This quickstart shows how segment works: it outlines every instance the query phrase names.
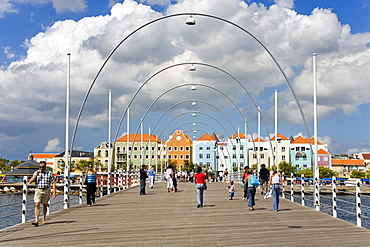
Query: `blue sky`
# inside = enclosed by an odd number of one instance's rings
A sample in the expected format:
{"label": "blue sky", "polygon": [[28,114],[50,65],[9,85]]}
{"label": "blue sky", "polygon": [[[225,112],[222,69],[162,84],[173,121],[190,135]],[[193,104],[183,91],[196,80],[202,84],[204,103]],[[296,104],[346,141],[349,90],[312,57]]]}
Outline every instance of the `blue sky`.
{"label": "blue sky", "polygon": [[[29,152],[62,152],[64,147],[65,78],[66,54],[72,52],[72,87],[71,117],[72,127],[82,100],[91,82],[107,55],[122,38],[139,26],[160,16],[183,12],[197,12],[219,16],[237,23],[250,31],[263,42],[281,63],[295,89],[307,118],[309,127],[312,135],[312,118],[311,53],[318,52],[319,102],[319,140],[328,144],[331,153],[353,153],[370,151],[370,135],[368,129],[370,122],[369,87],[370,2],[363,0],[350,1],[300,0],[252,1],[246,0],[244,4],[237,0],[199,0],[173,1],[167,0],[127,1],[39,0],[5,0],[0,5],[0,44],[0,97],[3,102],[0,106],[0,157],[8,159],[26,159]],[[101,142],[107,140],[106,115],[107,90],[113,87],[113,132],[115,132],[125,106],[139,84],[156,71],[175,63],[195,61],[217,65],[230,72],[244,83],[262,109],[269,131],[273,133],[273,90],[279,89],[279,132],[286,136],[307,135],[290,90],[267,55],[247,37],[224,25],[199,17],[194,30],[200,30],[196,34],[187,27],[176,28],[173,22],[167,21],[164,30],[153,24],[152,30],[145,31],[128,41],[108,64],[93,90],[86,106],[77,135],[75,148],[90,151]],[[133,106],[130,132],[136,131],[140,117],[153,100],[162,92],[175,84],[188,82],[209,84],[224,91],[231,96],[248,120],[252,133],[256,133],[256,111],[251,101],[224,76],[206,69],[200,69],[193,75],[184,75],[180,68],[174,73],[163,74],[139,94]],[[192,95],[186,95],[186,99],[199,98],[212,102],[227,112],[237,127],[244,131],[244,122],[229,102],[213,91],[200,88]],[[149,128],[160,114],[186,94],[174,92],[164,96],[148,115],[144,128]],[[164,140],[181,123],[173,122],[160,138]],[[184,107],[163,118],[163,125],[175,115],[188,109]],[[220,136],[230,136],[234,130],[230,128],[226,134],[220,130]],[[124,122],[117,134],[124,134],[126,126]],[[213,112],[204,105],[202,111]],[[262,131],[262,135],[266,137],[268,131]],[[180,82],[176,73],[182,75]],[[184,117],[180,122],[190,121]]]}

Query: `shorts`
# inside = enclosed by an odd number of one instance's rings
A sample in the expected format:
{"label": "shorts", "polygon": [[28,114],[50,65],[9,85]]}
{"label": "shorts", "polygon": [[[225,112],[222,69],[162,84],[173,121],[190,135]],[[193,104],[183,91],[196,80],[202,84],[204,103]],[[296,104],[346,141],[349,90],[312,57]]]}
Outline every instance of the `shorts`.
{"label": "shorts", "polygon": [[234,197],[234,192],[229,192],[229,197]]}
{"label": "shorts", "polygon": [[34,202],[41,202],[43,204],[48,204],[50,199],[50,188],[40,189],[41,188],[36,188],[34,196]]}

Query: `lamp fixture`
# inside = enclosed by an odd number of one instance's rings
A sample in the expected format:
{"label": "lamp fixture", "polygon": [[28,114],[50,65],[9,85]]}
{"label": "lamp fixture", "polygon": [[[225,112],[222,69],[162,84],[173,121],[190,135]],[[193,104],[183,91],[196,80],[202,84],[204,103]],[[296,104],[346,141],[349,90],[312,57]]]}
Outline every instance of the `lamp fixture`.
{"label": "lamp fixture", "polygon": [[196,67],[192,64],[189,68],[189,71],[196,71]]}
{"label": "lamp fixture", "polygon": [[195,19],[191,16],[189,16],[186,21],[186,25],[195,25],[196,24]]}
{"label": "lamp fixture", "polygon": [[196,102],[192,102],[192,104],[194,107],[197,103]]}
{"label": "lamp fixture", "polygon": [[196,88],[193,84],[193,86],[191,86],[191,90],[196,90]]}

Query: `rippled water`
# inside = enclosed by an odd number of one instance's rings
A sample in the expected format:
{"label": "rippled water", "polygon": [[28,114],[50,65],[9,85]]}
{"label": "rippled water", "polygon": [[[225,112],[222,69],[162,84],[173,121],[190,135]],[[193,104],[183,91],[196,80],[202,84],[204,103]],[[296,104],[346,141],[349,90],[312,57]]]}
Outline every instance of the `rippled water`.
{"label": "rippled water", "polygon": [[[22,213],[22,194],[0,194],[0,229],[1,229],[21,223],[22,216],[21,211]],[[51,199],[50,213],[58,211],[63,209],[63,194],[59,194],[55,199]],[[34,219],[34,210],[33,195],[27,195],[27,202],[26,221]],[[79,204],[79,196],[74,195],[70,195],[70,202],[72,206]],[[87,202],[86,201],[86,197],[83,197],[83,203]],[[40,215],[42,214],[42,208],[41,210]]]}

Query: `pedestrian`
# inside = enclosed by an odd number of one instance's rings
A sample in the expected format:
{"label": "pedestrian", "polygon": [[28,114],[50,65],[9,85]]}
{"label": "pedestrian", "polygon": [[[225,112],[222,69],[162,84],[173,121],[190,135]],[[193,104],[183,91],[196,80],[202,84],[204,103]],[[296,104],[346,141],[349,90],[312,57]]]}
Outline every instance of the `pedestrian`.
{"label": "pedestrian", "polygon": [[279,173],[276,168],[272,171],[272,175],[270,177],[268,186],[271,188],[273,199],[273,211],[277,212],[279,207],[280,185],[281,187],[282,183],[282,177],[280,173],[280,171]]}
{"label": "pedestrian", "polygon": [[153,167],[151,166],[149,170],[148,171],[149,183],[149,187],[153,189],[154,187],[155,175],[156,173]]}
{"label": "pedestrian", "polygon": [[90,205],[95,204],[95,197],[97,186],[97,181],[96,183],[97,178],[97,174],[93,167],[93,165],[88,165],[88,169],[84,178],[83,184],[87,186],[87,206],[92,206]]}
{"label": "pedestrian", "polygon": [[208,180],[211,184],[212,180],[213,171],[211,167],[210,166],[207,172],[207,173]]}
{"label": "pedestrian", "polygon": [[269,180],[269,173],[270,173],[268,169],[267,169],[265,164],[262,164],[261,167],[259,174],[260,179],[261,193],[262,195],[266,193],[267,191],[268,184]]}
{"label": "pedestrian", "polygon": [[[248,174],[247,173],[248,170],[250,169],[249,166],[245,166],[244,169],[243,173],[242,174],[242,183],[244,184],[245,182],[245,180]],[[247,196],[247,188],[244,186],[243,196],[242,200],[246,200]]]}
{"label": "pedestrian", "polygon": [[145,190],[146,183],[146,179],[148,178],[147,172],[145,168],[146,168],[146,165],[143,164],[141,169],[140,170],[140,195],[146,195]]}
{"label": "pedestrian", "polygon": [[165,178],[167,182],[167,187],[168,193],[174,193],[173,186],[174,172],[172,168],[172,165],[169,165],[166,170],[165,173]]}
{"label": "pedestrian", "polygon": [[226,167],[223,173],[224,177],[224,182],[227,182],[228,176],[228,171]]}
{"label": "pedestrian", "polygon": [[247,175],[245,181],[245,187],[247,190],[247,195],[249,210],[252,211],[254,210],[255,202],[256,187],[251,184],[252,172],[252,170],[248,170],[247,173]]}
{"label": "pedestrian", "polygon": [[221,182],[222,184],[223,176],[224,176],[223,171],[220,171],[218,175],[219,177],[219,182]]}
{"label": "pedestrian", "polygon": [[51,189],[52,186],[53,192],[52,198],[55,199],[56,197],[56,185],[54,176],[52,172],[47,170],[45,161],[40,161],[39,166],[39,170],[35,171],[32,177],[29,181],[29,183],[35,182],[36,187],[34,197],[35,208],[34,211],[35,217],[35,221],[31,225],[39,226],[40,205],[43,204],[43,212],[42,223],[46,225],[46,217],[48,205],[50,199]]}
{"label": "pedestrian", "polygon": [[206,177],[204,173],[202,173],[202,167],[198,166],[196,174],[194,176],[195,181],[196,185],[197,204],[197,208],[203,207],[203,198],[204,190],[208,189],[207,188],[206,183]]}
{"label": "pedestrian", "polygon": [[230,200],[233,200],[235,190],[236,190],[235,186],[233,181],[230,181],[230,185],[229,183],[228,188]]}

